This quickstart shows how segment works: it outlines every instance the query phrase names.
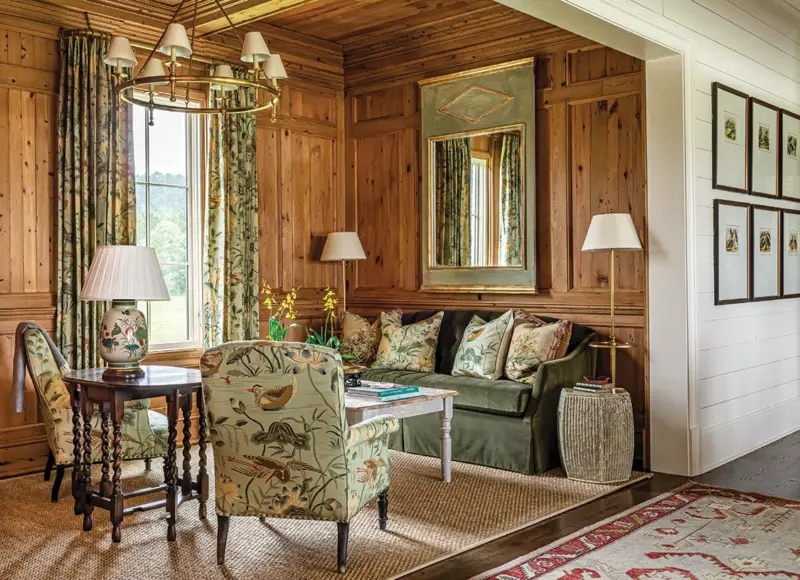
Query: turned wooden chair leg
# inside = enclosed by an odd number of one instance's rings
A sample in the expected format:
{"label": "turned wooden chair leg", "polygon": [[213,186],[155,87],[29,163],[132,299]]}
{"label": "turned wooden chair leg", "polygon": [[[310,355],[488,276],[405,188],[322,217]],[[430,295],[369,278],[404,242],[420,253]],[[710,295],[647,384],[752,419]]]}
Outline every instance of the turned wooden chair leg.
{"label": "turned wooden chair leg", "polygon": [[381,492],[378,496],[378,506],[379,522],[379,526],[381,530],[387,530],[388,514],[388,489]]}
{"label": "turned wooden chair leg", "polygon": [[349,522],[342,523],[337,523],[338,533],[337,569],[339,573],[343,573],[346,571],[347,561],[347,555],[349,532]]}
{"label": "turned wooden chair leg", "polygon": [[60,489],[63,479],[65,471],[65,465],[58,465],[56,468],[56,476],[53,485],[51,493],[51,503],[58,503]]}
{"label": "turned wooden chair leg", "polygon": [[152,459],[150,458],[146,458],[145,461],[145,467],[147,471],[150,471],[152,466]]}
{"label": "turned wooden chair leg", "polygon": [[52,451],[50,451],[47,460],[44,473],[44,481],[49,481],[51,476],[52,469],[55,464],[55,459]]}
{"label": "turned wooden chair leg", "polygon": [[230,516],[221,516],[217,515],[218,525],[217,548],[217,561],[218,565],[224,564],[226,547],[230,521]]}

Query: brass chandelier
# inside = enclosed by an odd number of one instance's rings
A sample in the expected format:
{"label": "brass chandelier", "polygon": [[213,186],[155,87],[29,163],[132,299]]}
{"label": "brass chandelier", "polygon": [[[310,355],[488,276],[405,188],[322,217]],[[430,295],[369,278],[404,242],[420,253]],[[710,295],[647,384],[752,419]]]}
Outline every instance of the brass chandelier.
{"label": "brass chandelier", "polygon": [[[134,76],[134,69],[138,63],[128,38],[121,36],[112,37],[104,62],[114,68],[115,90],[119,100],[134,105],[144,106],[149,110],[150,124],[153,125],[153,110],[175,111],[190,114],[231,114],[250,113],[273,108],[273,119],[281,91],[277,81],[288,78],[280,55],[270,53],[262,34],[258,32],[248,32],[242,36],[218,0],[213,0],[242,44],[241,61],[252,65],[243,78],[235,78],[230,64],[216,64],[211,74],[192,74],[196,20],[199,0],[194,0],[194,21],[190,42],[185,26],[175,21],[187,0],[181,0],[167,26],[148,56],[138,76]],[[190,87],[197,84],[206,86],[220,93],[204,107],[190,107],[189,94]],[[236,104],[233,96],[236,89],[245,89],[253,94],[252,103],[249,98]],[[168,86],[169,102],[155,100],[157,86]],[[178,74],[179,58],[189,58],[187,74]],[[170,59],[166,62],[167,74],[164,69],[164,63],[154,56],[157,51]]]}

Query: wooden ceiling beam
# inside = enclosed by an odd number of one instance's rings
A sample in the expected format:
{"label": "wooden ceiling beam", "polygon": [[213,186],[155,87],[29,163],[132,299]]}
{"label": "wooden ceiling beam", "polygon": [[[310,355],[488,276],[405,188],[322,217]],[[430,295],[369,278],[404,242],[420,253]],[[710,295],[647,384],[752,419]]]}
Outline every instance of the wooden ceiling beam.
{"label": "wooden ceiling beam", "polygon": [[[237,26],[250,23],[294,9],[318,0],[219,0],[231,21]],[[200,0],[197,11],[197,21],[196,32],[201,37],[226,31],[230,29],[230,25],[213,0]],[[194,0],[188,0],[181,12],[179,19],[187,28],[191,28],[194,18]]]}

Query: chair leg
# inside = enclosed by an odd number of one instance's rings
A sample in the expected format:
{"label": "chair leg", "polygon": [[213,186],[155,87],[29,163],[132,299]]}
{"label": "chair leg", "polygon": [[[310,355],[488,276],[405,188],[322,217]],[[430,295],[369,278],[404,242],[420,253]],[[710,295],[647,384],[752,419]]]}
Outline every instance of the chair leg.
{"label": "chair leg", "polygon": [[49,481],[51,476],[52,469],[55,463],[55,459],[52,451],[50,451],[47,460],[44,473],[44,481]]}
{"label": "chair leg", "polygon": [[217,515],[218,525],[217,548],[217,561],[218,565],[224,565],[227,540],[230,522],[230,516],[221,516]]}
{"label": "chair leg", "polygon": [[387,530],[388,514],[388,489],[378,494],[378,506],[379,522],[379,526],[381,530]]}
{"label": "chair leg", "polygon": [[62,483],[65,472],[65,465],[58,465],[56,468],[56,476],[53,485],[51,493],[51,503],[57,503],[58,501],[60,488]]}
{"label": "chair leg", "polygon": [[337,523],[338,534],[337,568],[339,573],[343,573],[346,571],[347,561],[347,554],[349,534],[349,522],[342,523]]}
{"label": "chair leg", "polygon": [[266,517],[262,516],[259,518],[260,523],[265,524],[266,524]]}
{"label": "chair leg", "polygon": [[145,461],[145,469],[148,471],[150,471],[152,466],[152,459],[150,458],[146,458]]}

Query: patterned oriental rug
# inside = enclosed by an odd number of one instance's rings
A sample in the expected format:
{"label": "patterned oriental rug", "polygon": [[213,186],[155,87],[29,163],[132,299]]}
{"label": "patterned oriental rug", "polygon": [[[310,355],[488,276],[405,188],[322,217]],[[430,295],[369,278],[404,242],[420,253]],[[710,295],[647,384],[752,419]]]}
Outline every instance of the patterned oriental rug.
{"label": "patterned oriental rug", "polygon": [[800,580],[800,502],[690,483],[686,486],[579,532],[473,579],[511,580],[550,579],[581,580],[595,579],[666,580]]}

